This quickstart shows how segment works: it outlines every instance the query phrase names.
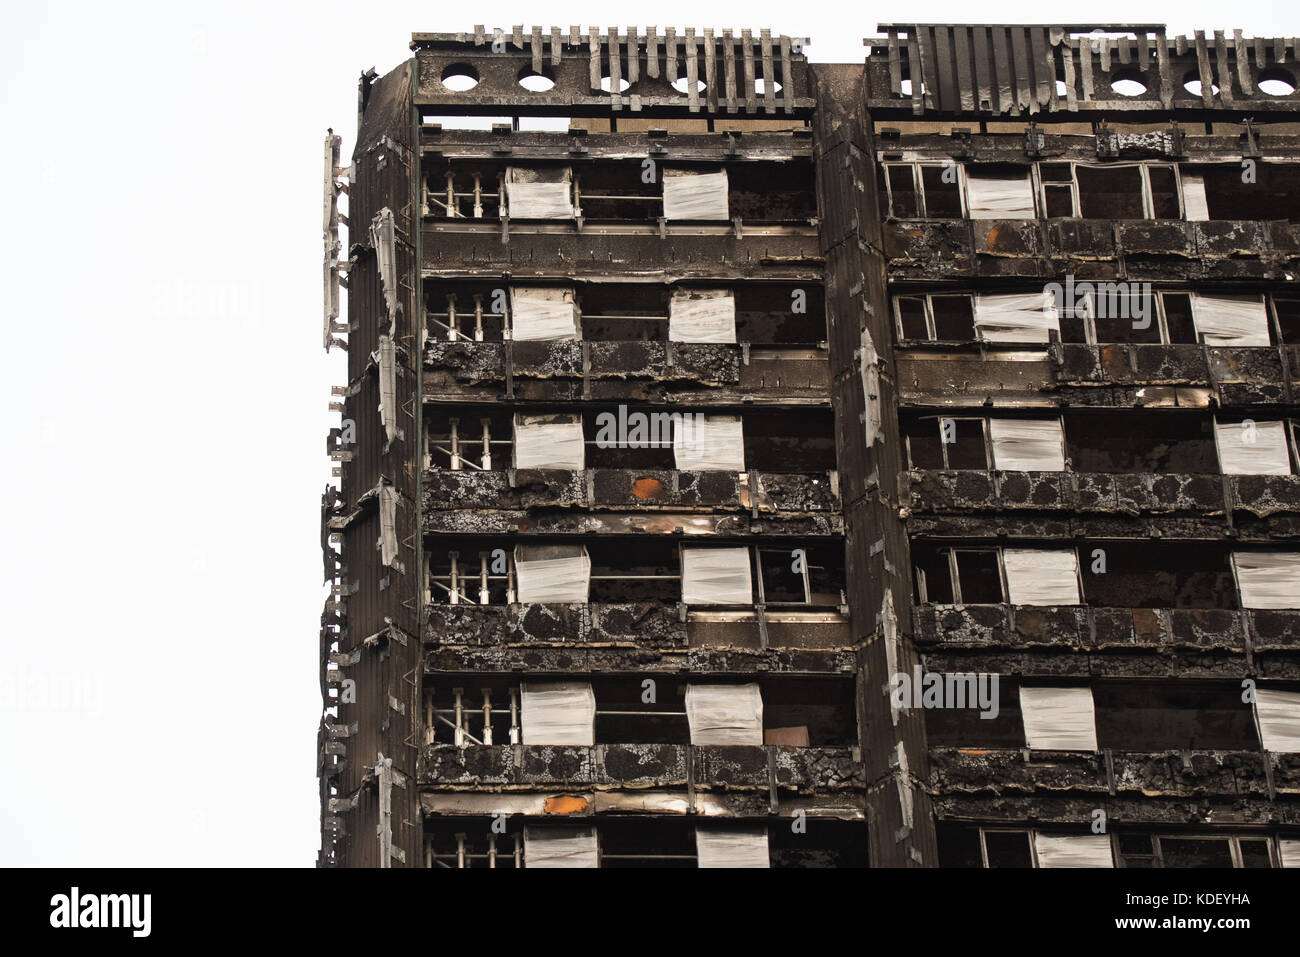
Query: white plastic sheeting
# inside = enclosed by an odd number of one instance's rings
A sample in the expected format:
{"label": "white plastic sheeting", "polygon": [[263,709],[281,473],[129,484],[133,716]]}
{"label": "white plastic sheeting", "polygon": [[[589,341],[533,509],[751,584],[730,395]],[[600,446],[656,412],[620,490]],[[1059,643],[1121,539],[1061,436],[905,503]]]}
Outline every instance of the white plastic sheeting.
{"label": "white plastic sheeting", "polygon": [[1093,696],[1090,688],[1028,687],[1022,685],[1018,691],[1027,747],[1031,749],[1097,751]]}
{"label": "white plastic sheeting", "polygon": [[1267,751],[1278,752],[1300,752],[1300,693],[1258,688],[1255,692],[1255,707],[1262,747]]}
{"label": "white plastic sheeting", "polygon": [[381,485],[379,489],[379,511],[381,536],[379,541],[382,565],[390,568],[396,564],[398,552],[398,539],[396,525],[397,502],[399,493],[393,486]]}
{"label": "white plastic sheeting", "polygon": [[768,835],[766,828],[738,830],[726,830],[696,826],[697,861],[700,868],[771,868]]}
{"label": "white plastic sheeting", "polygon": [[736,604],[749,605],[754,603],[749,549],[742,547],[706,548],[701,547],[683,547],[682,552],[682,601],[688,605]]}
{"label": "white plastic sheeting", "polygon": [[594,746],[595,695],[589,682],[574,681],[541,683],[525,682],[521,684],[521,742],[526,745],[565,745]]}
{"label": "white plastic sheeting", "polygon": [[1233,561],[1242,607],[1260,609],[1300,609],[1300,552],[1233,552]]}
{"label": "white plastic sheeting", "polygon": [[1300,839],[1280,839],[1279,846],[1282,867],[1291,868],[1300,868]]}
{"label": "white plastic sheeting", "polygon": [[516,414],[513,419],[513,466],[517,469],[565,469],[579,471],[585,469],[585,445],[581,416],[577,414],[533,415]]}
{"label": "white plastic sheeting", "polygon": [[1286,434],[1286,423],[1279,421],[1236,423],[1223,423],[1215,419],[1215,439],[1222,473],[1244,475],[1274,475],[1291,473],[1291,463]]}
{"label": "white plastic sheeting", "polygon": [[560,219],[571,218],[574,214],[571,189],[571,170],[567,167],[559,169],[528,169],[517,167],[508,167],[505,185],[508,216],[518,219]]}
{"label": "white plastic sheeting", "polygon": [[1034,844],[1039,868],[1114,868],[1110,838],[1105,835],[1073,835],[1059,836],[1034,833]]}
{"label": "white plastic sheeting", "polygon": [[370,240],[376,252],[379,272],[390,329],[395,329],[396,317],[398,309],[398,284],[395,242],[395,225],[393,215],[389,208],[385,207],[373,216],[370,228]]}
{"label": "white plastic sheeting", "polygon": [[752,683],[741,685],[688,685],[685,700],[691,745],[763,745],[763,707],[759,684]]}
{"label": "white plastic sheeting", "polygon": [[517,587],[517,598],[520,603],[549,602],[588,602],[591,569],[591,562],[585,546],[564,545],[542,546],[517,545],[515,551],[515,571]]}
{"label": "white plastic sheeting", "polygon": [[740,472],[745,470],[743,425],[740,416],[713,416],[695,413],[684,415],[674,422],[673,443],[675,466],[678,470],[711,470]]}
{"label": "white plastic sheeting", "polygon": [[967,200],[970,219],[1032,219],[1036,216],[1033,189],[1028,171],[1009,175],[1004,173],[982,173],[976,168],[968,167],[966,173]]}
{"label": "white plastic sheeting", "polygon": [[978,336],[983,340],[995,342],[1022,342],[1045,343],[1049,341],[1049,330],[1059,330],[1059,313],[1055,295],[1049,290],[1020,294],[977,294],[974,299],[974,325]]}
{"label": "white plastic sheeting", "polygon": [[581,322],[572,289],[510,287],[510,298],[511,339],[517,341],[560,340],[582,339]]}
{"label": "white plastic sheeting", "polygon": [[1207,344],[1214,346],[1270,346],[1267,309],[1262,297],[1234,297],[1212,296],[1193,292],[1190,297],[1194,324],[1198,334],[1204,333]]}
{"label": "white plastic sheeting", "polygon": [[397,370],[395,341],[391,336],[380,335],[378,343],[379,399],[379,413],[387,441],[391,442],[402,434],[397,424]]}
{"label": "white plastic sheeting", "polygon": [[693,290],[675,291],[669,303],[669,340],[679,342],[736,343],[735,302],[733,293],[728,290]]}
{"label": "white plastic sheeting", "polygon": [[1184,218],[1188,221],[1209,221],[1209,213],[1203,174],[1183,172],[1180,177],[1183,198]]}
{"label": "white plastic sheeting", "polygon": [[524,868],[597,868],[599,864],[597,835],[594,828],[579,829],[524,827]]}
{"label": "white plastic sheeting", "polygon": [[664,195],[664,217],[670,220],[726,220],[730,219],[728,199],[728,179],[726,171],[711,173],[698,173],[681,170],[665,170],[663,179]]}
{"label": "white plastic sheeting", "polygon": [[1000,470],[1061,471],[1065,470],[1063,430],[1060,419],[1044,420],[1025,420],[992,418],[989,422],[993,454],[994,468]]}
{"label": "white plastic sheeting", "polygon": [[1072,549],[1024,549],[1004,548],[1003,557],[1009,603],[1015,604],[1048,606],[1080,604],[1077,553]]}

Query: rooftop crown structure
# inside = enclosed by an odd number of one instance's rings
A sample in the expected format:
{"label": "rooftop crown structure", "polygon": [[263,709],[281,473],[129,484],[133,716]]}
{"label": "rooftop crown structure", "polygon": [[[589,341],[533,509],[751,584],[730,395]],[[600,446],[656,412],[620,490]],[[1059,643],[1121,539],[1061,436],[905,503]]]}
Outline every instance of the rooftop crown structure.
{"label": "rooftop crown structure", "polygon": [[1170,37],[1162,25],[883,25],[856,64],[808,63],[802,39],[749,31],[540,28],[413,35],[413,57],[386,75],[363,74],[351,164],[333,132],[325,140],[325,347],[347,349],[348,382],[335,390],[341,422],[327,442],[337,478],[321,502],[327,602],[321,628],[322,867],[854,866],[1300,866],[1300,453],[1295,382],[1300,356],[1300,128],[1295,41],[1220,33]]}

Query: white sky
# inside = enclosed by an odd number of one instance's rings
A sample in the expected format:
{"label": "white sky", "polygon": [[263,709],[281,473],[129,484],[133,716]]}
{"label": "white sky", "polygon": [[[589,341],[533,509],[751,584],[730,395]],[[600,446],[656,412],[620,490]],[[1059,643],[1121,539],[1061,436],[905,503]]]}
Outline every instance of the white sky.
{"label": "white sky", "polygon": [[[408,56],[409,33],[514,25],[608,25],[609,9],[640,25],[755,28],[811,37],[813,61],[856,62],[877,21],[918,18],[911,5],[879,3],[870,15],[827,4],[663,2],[635,8],[588,2],[505,2],[451,11],[426,2],[232,3],[214,5],[33,3],[10,7],[0,36],[7,226],[0,238],[9,285],[2,386],[12,420],[2,481],[7,512],[0,584],[4,645],[0,661],[0,865],[312,865],[318,844],[316,768],[318,618],[323,598],[317,503],[330,472],[325,450],[330,385],[345,383],[342,359],[321,352],[320,206],[323,135],[331,124],[353,148],[357,75],[372,65],[382,74]],[[1228,6],[1218,2],[967,3],[927,3],[926,22],[1167,22],[1173,30],[1244,28],[1248,36],[1300,35],[1300,13],[1280,0]]]}

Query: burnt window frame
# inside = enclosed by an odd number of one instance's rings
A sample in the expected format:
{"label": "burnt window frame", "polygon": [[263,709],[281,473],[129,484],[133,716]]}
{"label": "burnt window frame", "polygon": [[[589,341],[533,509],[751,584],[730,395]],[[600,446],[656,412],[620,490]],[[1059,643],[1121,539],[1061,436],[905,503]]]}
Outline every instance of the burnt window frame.
{"label": "burnt window frame", "polygon": [[[918,417],[920,422],[933,420],[938,434],[943,466],[943,471],[955,471],[949,463],[948,446],[953,443],[943,443],[943,421],[950,420],[957,422],[977,422],[981,423],[985,462],[984,469],[967,470],[959,469],[963,471],[991,471],[992,449],[987,416],[946,415],[937,414]],[[926,471],[913,465],[913,461],[910,435],[905,435],[905,452],[909,471]]]}
{"label": "burnt window frame", "polygon": [[[987,604],[965,601],[962,596],[957,554],[961,552],[995,552],[1001,595],[1000,601],[995,604],[1011,604],[1004,559],[1004,545],[971,545],[959,544],[941,546],[938,550],[946,556],[953,599],[951,604],[955,606],[970,604]],[[1081,607],[1088,604],[1084,586],[1083,566],[1078,546],[1071,544],[1064,548],[1058,543],[1044,551],[1072,551],[1075,556],[1076,580]],[[913,561],[912,565],[917,583],[917,590],[920,600],[917,604],[931,604],[925,570]]]}
{"label": "burnt window frame", "polygon": [[[893,311],[896,337],[898,342],[974,342],[978,339],[974,325],[974,294],[970,292],[958,291],[905,292],[894,293],[891,297],[891,306]],[[933,302],[934,297],[947,298],[964,298],[968,300],[972,326],[972,336],[967,339],[940,339],[937,335]],[[904,299],[921,300],[927,334],[923,339],[907,336],[904,329],[901,303]]]}
{"label": "burnt window frame", "polygon": [[[964,164],[951,160],[946,162],[938,159],[916,159],[914,160],[883,160],[879,162],[886,191],[886,206],[890,218],[898,220],[930,219],[926,203],[924,181],[921,167],[936,167],[941,168],[952,166],[958,171],[956,184],[960,208],[960,219],[969,219]],[[895,212],[892,184],[889,172],[892,167],[909,167],[912,175],[913,192],[916,197],[917,212],[915,216],[902,216]]]}
{"label": "burnt window frame", "polygon": [[1058,160],[1041,160],[1033,164],[1035,199],[1040,218],[1048,219],[1046,185],[1063,185],[1065,181],[1045,181],[1042,177],[1042,167],[1046,165],[1068,165],[1070,169],[1070,180],[1072,207],[1072,216],[1059,218],[1082,218],[1080,188],[1076,172],[1080,166],[1092,169],[1113,169],[1138,167],[1140,177],[1143,220],[1155,220],[1154,209],[1154,199],[1149,172],[1152,167],[1164,167],[1173,169],[1175,193],[1178,204],[1178,220],[1184,220],[1186,211],[1183,199],[1181,174],[1178,163],[1142,161],[1102,162],[1088,162],[1062,159]]}

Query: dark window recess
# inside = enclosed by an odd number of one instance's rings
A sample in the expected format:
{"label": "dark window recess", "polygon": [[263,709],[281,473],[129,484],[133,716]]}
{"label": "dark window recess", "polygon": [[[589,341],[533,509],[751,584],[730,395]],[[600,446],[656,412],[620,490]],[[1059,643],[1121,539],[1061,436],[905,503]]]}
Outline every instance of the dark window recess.
{"label": "dark window recess", "polygon": [[966,604],[990,604],[999,603],[1004,600],[997,552],[993,550],[963,550],[955,550],[961,601]]}
{"label": "dark window recess", "polygon": [[940,434],[944,439],[949,469],[959,470],[964,469],[987,470],[989,466],[987,456],[983,419],[940,419]]}
{"label": "dark window recess", "polygon": [[[1085,603],[1095,607],[1146,608],[1238,608],[1238,599],[1225,548],[1216,544],[1185,542],[1167,544],[1125,541],[1121,542],[1093,542],[1080,553]],[[1094,553],[1098,548],[1105,552],[1105,573],[1095,573],[1092,568],[1100,566]]]}
{"label": "dark window recess", "polygon": [[905,419],[901,426],[906,437],[909,456],[909,468],[921,470],[940,470],[944,468],[943,456],[938,421],[933,417]]}
{"label": "dark window recess", "polygon": [[1062,294],[1057,297],[1060,330],[1063,342],[1082,343],[1088,342],[1087,321],[1092,314],[1092,299],[1086,297],[1070,302],[1065,301],[1066,297]]}
{"label": "dark window recess", "polygon": [[1080,213],[1082,218],[1113,219],[1130,220],[1144,218],[1143,196],[1141,170],[1137,166],[1119,167],[1096,167],[1076,166],[1076,176],[1079,192]]}
{"label": "dark window recess", "polygon": [[[918,545],[913,547],[913,558],[916,575],[916,588],[917,600],[940,604],[951,604],[954,600],[951,579],[951,575],[947,551]],[[921,586],[924,578],[925,595],[923,600]]]}
{"label": "dark window recess", "polygon": [[809,411],[796,412],[770,411],[744,417],[744,438],[745,462],[749,468],[765,472],[805,474],[830,471],[836,468],[834,417],[830,411]]}
{"label": "dark window recess", "polygon": [[809,600],[805,592],[805,581],[803,573],[793,571],[796,562],[791,549],[781,549],[777,550],[762,549],[758,551],[764,590],[764,599],[766,603],[805,603]]}
{"label": "dark window recess", "polygon": [[1115,412],[1071,412],[1063,418],[1067,453],[1073,471],[1107,473],[1170,473],[1217,474],[1219,470],[1211,419],[1199,412],[1184,413],[1177,410],[1124,410]]}
{"label": "dark window recess", "polygon": [[1120,866],[1127,868],[1153,868],[1157,866],[1154,844],[1152,838],[1149,834],[1126,834],[1122,833],[1117,836],[1119,851]]}
{"label": "dark window recess", "polygon": [[1002,675],[998,685],[998,712],[995,718],[983,718],[978,705],[965,708],[925,708],[924,717],[928,744],[933,748],[1022,749],[1025,743],[1023,720],[1019,706],[1019,691],[1017,682],[1009,675]]}
{"label": "dark window recess", "polygon": [[655,703],[644,703],[640,682],[615,679],[595,682],[593,689],[596,695],[595,741],[604,744],[689,744],[689,727],[685,714],[685,686],[671,681],[659,681]]}
{"label": "dark window recess", "polygon": [[1231,868],[1233,864],[1230,842],[1227,838],[1217,839],[1187,838],[1162,838],[1160,842],[1163,864],[1167,868]]}
{"label": "dark window recess", "polygon": [[1255,162],[1254,167],[1254,182],[1243,182],[1243,177],[1249,173],[1238,164],[1197,168],[1203,173],[1209,217],[1213,220],[1277,220],[1300,221],[1300,166]]}
{"label": "dark window recess", "polygon": [[1246,868],[1270,868],[1272,864],[1269,849],[1269,843],[1266,839],[1248,838],[1242,838],[1238,840],[1241,856],[1241,867]]}
{"label": "dark window recess", "polygon": [[987,867],[992,868],[1028,868],[1033,866],[1029,833],[1024,831],[984,831],[984,841],[987,858]]}
{"label": "dark window recess", "polygon": [[1273,300],[1283,343],[1290,345],[1300,345],[1300,298],[1295,298],[1275,296]]}
{"label": "dark window recess", "polygon": [[919,214],[917,196],[915,190],[913,169],[910,165],[886,166],[892,200],[892,215],[897,218],[916,218]]}
{"label": "dark window recess", "polygon": [[931,297],[931,302],[936,340],[952,340],[969,341],[975,338],[972,301],[968,295],[936,295]]}
{"label": "dark window recess", "polygon": [[1093,298],[1094,325],[1096,332],[1096,341],[1100,343],[1122,342],[1158,344],[1162,341],[1159,320],[1154,293],[1131,290],[1128,283],[1101,283]]}
{"label": "dark window recess", "polygon": [[935,824],[939,858],[939,867],[944,868],[979,868],[983,867],[980,843],[980,833],[979,828],[939,822]]}
{"label": "dark window recess", "polygon": [[769,847],[772,866],[776,868],[864,868],[868,866],[867,824],[863,822],[818,819],[810,823],[807,834],[795,834],[790,827],[773,826],[769,834]]}
{"label": "dark window recess", "polygon": [[929,339],[926,317],[925,302],[923,297],[900,297],[897,301],[903,339]]}
{"label": "dark window recess", "polygon": [[1173,166],[1151,166],[1147,168],[1154,219],[1179,219],[1182,215],[1176,175]]}
{"label": "dark window recess", "polygon": [[1169,342],[1173,344],[1196,344],[1197,338],[1191,310],[1190,295],[1166,293],[1161,296]]}
{"label": "dark window recess", "polygon": [[1070,218],[1074,216],[1074,211],[1071,166],[1067,163],[1045,163],[1040,166],[1040,175],[1042,179],[1046,214],[1047,218]]}
{"label": "dark window recess", "polygon": [[1240,701],[1240,689],[1220,682],[1170,682],[1119,681],[1097,683],[1093,689],[1098,741],[1100,748],[1123,752],[1150,752],[1170,750],[1253,750],[1259,746],[1251,708]]}
{"label": "dark window recess", "polygon": [[602,868],[695,868],[697,864],[693,821],[676,819],[603,817],[598,827]]}
{"label": "dark window recess", "polygon": [[[927,218],[960,219],[962,215],[961,201],[956,166],[922,166],[921,170]],[[944,172],[947,171],[951,182],[944,182]]]}

